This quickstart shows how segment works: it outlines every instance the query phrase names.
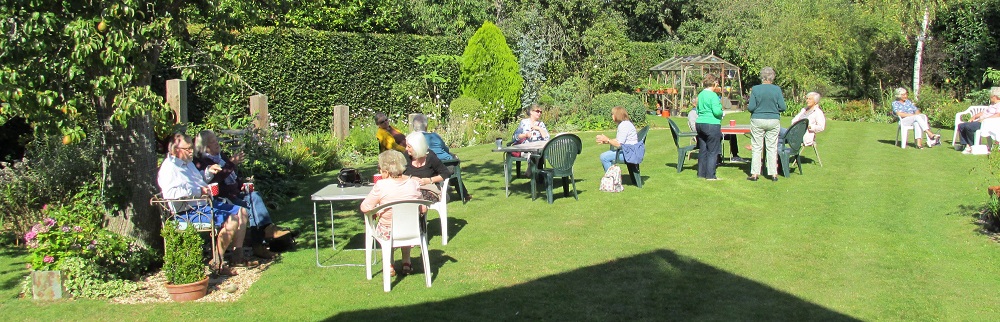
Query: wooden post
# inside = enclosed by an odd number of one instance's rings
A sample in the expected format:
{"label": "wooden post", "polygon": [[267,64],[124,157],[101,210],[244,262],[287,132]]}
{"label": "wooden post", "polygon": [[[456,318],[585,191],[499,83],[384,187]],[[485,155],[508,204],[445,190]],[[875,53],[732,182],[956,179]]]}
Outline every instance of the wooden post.
{"label": "wooden post", "polygon": [[258,94],[250,97],[250,112],[254,119],[254,126],[258,129],[265,129],[269,127],[268,101],[266,95]]}
{"label": "wooden post", "polygon": [[184,124],[188,122],[187,107],[187,84],[185,80],[179,79],[169,79],[166,84],[166,90],[167,102],[171,109],[175,115],[175,123],[180,124]]}
{"label": "wooden post", "polygon": [[347,138],[349,134],[349,107],[345,105],[338,105],[334,107],[333,128],[333,135],[335,139],[343,140]]}

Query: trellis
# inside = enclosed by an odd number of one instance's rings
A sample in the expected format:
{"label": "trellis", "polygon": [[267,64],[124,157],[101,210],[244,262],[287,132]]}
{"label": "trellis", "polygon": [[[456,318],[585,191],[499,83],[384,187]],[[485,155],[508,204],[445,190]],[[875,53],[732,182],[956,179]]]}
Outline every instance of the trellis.
{"label": "trellis", "polygon": [[649,68],[649,83],[651,87],[654,83],[665,84],[669,88],[674,88],[665,94],[659,94],[654,96],[663,107],[672,109],[675,114],[683,107],[690,105],[690,103],[704,87],[701,82],[705,75],[710,73],[719,77],[719,84],[723,89],[723,105],[724,109],[743,108],[741,73],[739,67],[712,54],[704,55],[676,56]]}

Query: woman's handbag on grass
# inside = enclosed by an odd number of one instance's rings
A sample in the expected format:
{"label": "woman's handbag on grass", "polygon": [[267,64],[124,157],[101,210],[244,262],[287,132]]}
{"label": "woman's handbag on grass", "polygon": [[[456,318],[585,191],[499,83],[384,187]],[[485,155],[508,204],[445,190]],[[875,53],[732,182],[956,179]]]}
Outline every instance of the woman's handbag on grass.
{"label": "woman's handbag on grass", "polygon": [[603,178],[601,179],[600,184],[599,190],[606,192],[621,192],[624,188],[622,184],[621,173],[620,167],[616,165],[612,165],[607,171]]}

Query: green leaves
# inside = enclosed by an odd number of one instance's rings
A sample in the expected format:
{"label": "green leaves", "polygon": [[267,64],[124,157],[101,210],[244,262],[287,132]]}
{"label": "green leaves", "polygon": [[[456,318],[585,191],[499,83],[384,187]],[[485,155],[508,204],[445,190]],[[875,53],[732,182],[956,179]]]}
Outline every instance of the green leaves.
{"label": "green leaves", "polygon": [[484,22],[482,27],[470,38],[463,54],[460,81],[460,87],[462,95],[472,97],[483,103],[491,110],[496,110],[500,112],[495,118],[484,118],[483,121],[492,124],[507,122],[513,120],[520,108],[520,97],[524,80],[520,76],[517,60],[507,43],[505,38],[500,29],[490,22]]}

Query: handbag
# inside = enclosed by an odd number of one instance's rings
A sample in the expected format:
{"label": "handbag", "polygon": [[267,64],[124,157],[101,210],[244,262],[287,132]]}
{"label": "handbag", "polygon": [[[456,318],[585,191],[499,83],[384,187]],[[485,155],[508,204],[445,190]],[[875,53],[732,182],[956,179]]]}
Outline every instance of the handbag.
{"label": "handbag", "polygon": [[361,176],[357,170],[353,168],[342,168],[339,173],[337,178],[339,182],[338,187],[361,186],[362,182]]}
{"label": "handbag", "polygon": [[[522,139],[518,139],[511,144],[512,145],[516,145],[524,143],[527,139],[525,138],[520,138]],[[520,157],[522,156],[522,152],[520,151],[516,151],[509,153],[514,157]]]}
{"label": "handbag", "polygon": [[621,192],[624,188],[622,184],[621,173],[620,167],[617,165],[613,165],[609,167],[606,173],[602,178],[600,182],[599,190],[606,192]]}

